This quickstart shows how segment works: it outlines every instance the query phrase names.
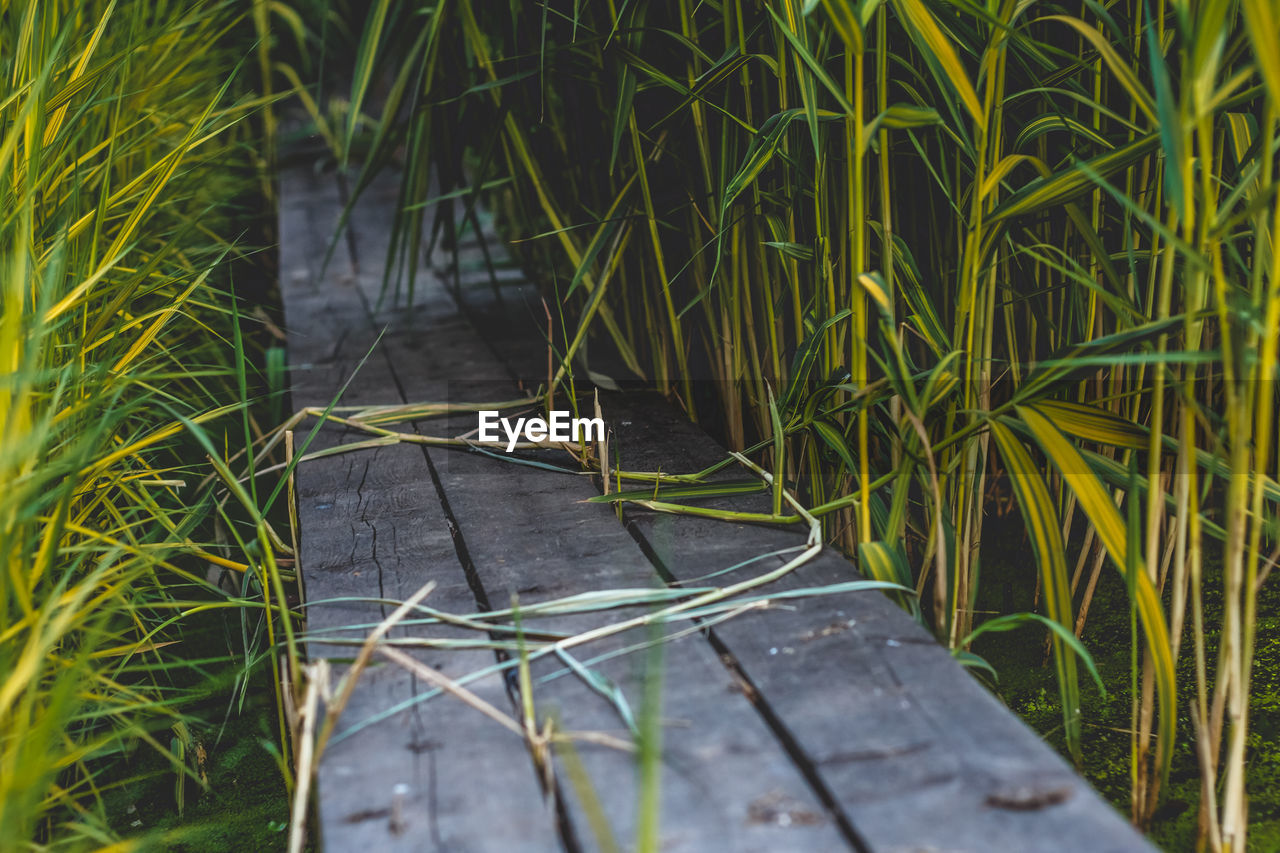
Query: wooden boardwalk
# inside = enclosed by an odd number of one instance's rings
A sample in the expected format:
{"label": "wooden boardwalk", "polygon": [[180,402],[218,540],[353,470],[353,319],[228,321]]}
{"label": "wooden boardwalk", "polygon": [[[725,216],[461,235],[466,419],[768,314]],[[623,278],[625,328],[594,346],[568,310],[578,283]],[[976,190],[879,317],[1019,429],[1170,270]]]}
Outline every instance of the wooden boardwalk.
{"label": "wooden boardwalk", "polygon": [[[662,646],[661,850],[680,851],[1142,851],[1151,847],[1049,748],[974,680],[916,624],[877,591],[786,600],[681,636]],[[620,520],[610,506],[582,501],[598,493],[598,479],[505,462],[472,452],[401,443],[310,460],[297,471],[297,495],[310,656],[332,658],[338,671],[355,653],[351,645],[430,579],[437,583],[426,604],[457,615],[543,601],[592,590],[673,586],[761,555],[804,544],[799,532],[628,509]],[[517,380],[545,376],[546,356],[533,335],[508,324],[526,314],[527,283],[506,269],[495,292],[472,246],[452,271],[442,255],[419,280],[410,310],[377,307],[395,194],[393,179],[375,184],[355,208],[350,233],[326,267],[321,265],[345,196],[339,177],[293,168],[280,177],[280,265],[295,408],[327,405],[363,361],[341,404],[367,406],[422,402],[479,402],[518,397]],[[381,660],[364,673],[320,765],[317,789],[320,841],[324,850],[571,851],[604,849],[592,823],[593,807],[559,755],[548,791],[524,740],[450,695],[416,702],[431,687],[406,668]],[[626,470],[695,471],[723,458],[725,452],[658,397],[602,395],[602,408]],[[614,837],[625,850],[634,845],[639,792],[635,756],[604,744],[580,743],[574,748]],[[564,664],[537,661],[533,697],[539,716],[553,714],[561,731],[593,731],[630,739],[618,708],[577,675],[536,682]],[[851,564],[829,548],[767,589],[771,594],[855,579]],[[401,649],[454,680],[500,661],[492,649],[431,650]],[[639,710],[645,684],[642,651],[593,663]],[[519,684],[496,673],[467,685],[477,696],[518,718]],[[641,611],[539,617],[530,630],[576,633]],[[638,628],[572,650],[582,662],[652,638],[647,628]],[[475,429],[476,415],[428,419],[408,427],[427,435],[456,435]],[[415,635],[476,639],[474,630],[439,625],[395,628],[391,640],[408,644]],[[322,430],[310,451],[369,438],[330,426]],[[780,566],[792,550],[716,579],[724,584]],[[475,311],[463,312],[442,280],[455,284]],[[751,509],[751,502],[719,500],[708,505]]]}

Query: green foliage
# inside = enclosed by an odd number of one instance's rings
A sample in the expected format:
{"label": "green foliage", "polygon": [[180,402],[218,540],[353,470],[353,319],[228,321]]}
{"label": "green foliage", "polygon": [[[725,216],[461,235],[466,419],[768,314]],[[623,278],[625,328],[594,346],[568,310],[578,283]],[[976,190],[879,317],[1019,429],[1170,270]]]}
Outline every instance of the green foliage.
{"label": "green foliage", "polygon": [[[210,567],[246,579],[241,589],[252,598],[259,588],[247,574],[271,548],[242,526],[238,510],[223,511],[212,470],[190,439],[189,424],[216,437],[216,454],[235,452],[249,384],[234,378],[249,356],[231,343],[241,320],[226,287],[230,244],[222,237],[244,233],[234,205],[248,183],[244,121],[252,102],[231,92],[238,56],[227,34],[238,24],[234,8],[220,3],[32,2],[9,4],[0,20],[0,197],[0,361],[0,687],[0,850],[106,844],[114,835],[104,797],[124,779],[126,759],[139,747],[156,750],[168,763],[178,807],[189,806],[200,791],[194,742],[183,709],[210,690],[210,662],[188,662],[196,653],[181,646],[188,617],[202,610],[245,607],[245,634],[252,644],[261,628],[262,603],[230,596],[205,576]],[[215,519],[226,535],[215,541]]]}

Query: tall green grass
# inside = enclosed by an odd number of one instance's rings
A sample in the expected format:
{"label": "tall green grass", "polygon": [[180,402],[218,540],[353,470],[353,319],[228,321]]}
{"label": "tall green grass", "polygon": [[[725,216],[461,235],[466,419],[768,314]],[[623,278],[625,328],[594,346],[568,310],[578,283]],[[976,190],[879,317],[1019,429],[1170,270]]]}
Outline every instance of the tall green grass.
{"label": "tall green grass", "polygon": [[[1280,206],[1276,169],[1280,66],[1280,17],[1270,0],[1038,3],[909,0],[722,2],[379,3],[345,17],[355,62],[350,93],[311,107],[339,157],[362,153],[367,175],[395,158],[404,164],[402,205],[389,268],[413,272],[424,240],[446,234],[483,188],[525,256],[566,308],[557,381],[602,364],[600,353],[666,391],[795,488],[866,574],[915,587],[930,605],[916,612],[961,655],[975,630],[985,515],[1012,502],[1019,507],[1039,569],[1025,577],[1060,632],[1051,632],[1069,750],[1079,757],[1083,720],[1072,634],[1080,636],[1102,570],[1121,575],[1133,616],[1132,819],[1144,826],[1154,817],[1176,740],[1194,737],[1203,781],[1199,841],[1212,850],[1244,851],[1247,834],[1248,703],[1258,587],[1274,563],[1276,358],[1280,329]],[[1205,624],[1205,585],[1223,589],[1222,625]],[[469,187],[430,221],[420,201]],[[1194,655],[1194,684],[1177,685],[1175,662]],[[1184,698],[1191,697],[1191,732],[1177,728]],[[1204,559],[1212,539],[1221,543],[1221,567]]]}
{"label": "tall green grass", "polygon": [[[128,755],[154,748],[174,773],[179,807],[199,789],[195,760],[186,751],[185,708],[209,692],[207,651],[184,647],[184,626],[201,611],[243,607],[247,656],[261,653],[264,603],[254,575],[269,544],[254,542],[253,517],[222,498],[209,456],[232,455],[252,431],[245,401],[261,384],[252,374],[228,275],[233,244],[250,223],[234,206],[254,178],[246,121],[254,98],[235,93],[239,10],[226,3],[184,2],[135,3],[31,1],[7,4],[0,16],[0,399],[0,828],[0,850],[107,845],[125,825],[105,805],[133,773]],[[208,570],[229,572],[242,596],[225,593]]]}

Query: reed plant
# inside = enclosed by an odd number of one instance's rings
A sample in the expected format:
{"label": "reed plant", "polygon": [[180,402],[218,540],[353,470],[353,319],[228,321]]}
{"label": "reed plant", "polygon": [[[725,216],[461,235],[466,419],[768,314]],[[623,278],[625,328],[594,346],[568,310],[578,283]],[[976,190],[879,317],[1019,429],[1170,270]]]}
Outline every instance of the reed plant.
{"label": "reed plant", "polygon": [[[249,229],[240,203],[257,176],[246,121],[258,100],[236,73],[247,31],[239,8],[227,3],[18,0],[0,12],[0,425],[0,844],[0,850],[109,846],[130,830],[116,793],[138,773],[138,750],[152,751],[173,776],[177,807],[194,798],[201,783],[188,708],[220,687],[208,675],[219,670],[243,683],[268,646],[269,610],[278,610],[267,577],[275,553],[253,500],[228,501],[224,462],[257,431],[248,401],[265,387],[242,331],[245,320],[232,294],[233,241]],[[246,644],[230,657],[188,645],[188,627],[201,613],[222,609],[241,614]],[[235,584],[216,582],[224,571]]]}
{"label": "reed plant", "polygon": [[[909,0],[718,2],[377,3],[341,16],[355,60],[350,91],[308,105],[339,159],[361,159],[366,177],[395,159],[403,166],[403,187],[388,267],[410,284],[425,242],[448,237],[484,195],[569,322],[558,334],[559,382],[578,374],[631,374],[652,382],[795,490],[866,575],[915,588],[924,607],[902,600],[964,659],[978,622],[985,516],[1016,504],[1037,566],[1024,575],[1048,621],[1069,753],[1080,759],[1083,721],[1076,647],[1103,570],[1119,572],[1133,619],[1132,820],[1146,827],[1156,813],[1176,740],[1194,738],[1202,783],[1198,843],[1214,851],[1245,851],[1248,827],[1249,700],[1259,589],[1275,561],[1279,460],[1274,452],[1277,342],[1280,338],[1280,196],[1277,192],[1280,14],[1270,0],[1120,0],[1116,3]],[[1208,624],[1203,602],[1209,584],[1222,590],[1221,624]],[[1176,662],[1186,654],[1195,659],[1192,683],[1178,684]]]}

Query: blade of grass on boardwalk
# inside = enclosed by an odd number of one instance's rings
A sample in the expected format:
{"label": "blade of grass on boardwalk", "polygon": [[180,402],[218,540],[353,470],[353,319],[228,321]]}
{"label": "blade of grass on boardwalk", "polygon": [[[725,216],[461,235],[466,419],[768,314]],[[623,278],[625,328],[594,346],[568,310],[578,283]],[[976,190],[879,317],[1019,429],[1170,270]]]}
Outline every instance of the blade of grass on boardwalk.
{"label": "blade of grass on boardwalk", "polygon": [[[351,726],[333,738],[332,742],[336,743],[364,729],[377,724],[422,702],[430,701],[444,693],[439,689],[432,689],[406,699]],[[712,615],[701,619],[694,624],[665,636],[662,641],[669,642],[703,631],[710,627],[733,618],[757,607],[750,605],[743,607],[725,607]],[[582,662],[584,666],[591,667],[647,649],[651,641],[645,641],[628,645],[589,658]],[[496,674],[503,674],[518,665],[514,658],[472,672],[459,679],[459,683],[464,684]],[[572,669],[566,666],[540,676],[534,684],[541,684],[574,674]]]}
{"label": "blade of grass on boardwalk", "polygon": [[711,483],[682,486],[660,486],[656,483],[654,488],[629,490],[594,496],[585,500],[594,503],[607,503],[620,501],[643,500],[669,501],[680,498],[712,498],[755,493],[766,490],[765,485],[757,478],[746,480],[718,481]]}
{"label": "blade of grass on boardwalk", "polygon": [[[669,607],[649,617],[637,617],[548,642],[524,643],[530,662],[548,655],[560,656],[572,647],[584,644],[588,640],[614,635],[646,626],[694,620],[694,624],[657,640],[651,639],[587,659],[581,663],[590,668],[611,659],[650,648],[654,642],[668,642],[769,605],[772,601],[880,590],[911,591],[897,585],[873,581],[850,581],[827,586],[795,589],[779,593],[728,599],[693,608]],[[442,690],[434,689],[408,699],[347,727],[331,738],[330,743],[337,743],[420,703],[441,695]],[[442,649],[465,648],[515,649],[521,644],[479,639],[473,643],[446,641],[422,637],[393,641],[378,639],[381,648],[389,644]],[[489,614],[444,615],[441,621],[487,633],[493,630],[517,631],[517,627],[479,623],[483,617],[500,614],[509,618],[514,612],[510,609]],[[520,666],[518,660],[510,659],[471,672],[457,679],[457,685],[464,685]],[[539,683],[573,673],[574,669],[567,667],[539,678]],[[383,623],[372,625],[354,625],[337,628],[333,631],[380,629]],[[765,577],[775,578],[795,567],[790,560],[781,573],[776,570]],[[369,637],[351,638],[350,644],[365,647]],[[699,599],[715,597],[720,588],[714,588],[709,592],[701,592]],[[700,590],[678,589],[672,593],[699,594]],[[748,588],[760,585],[757,580],[734,586]],[[589,611],[583,611],[556,609],[555,615]],[[324,643],[335,643],[334,639],[326,637]],[[397,625],[415,621],[402,619]],[[411,609],[423,609],[419,603]]]}

